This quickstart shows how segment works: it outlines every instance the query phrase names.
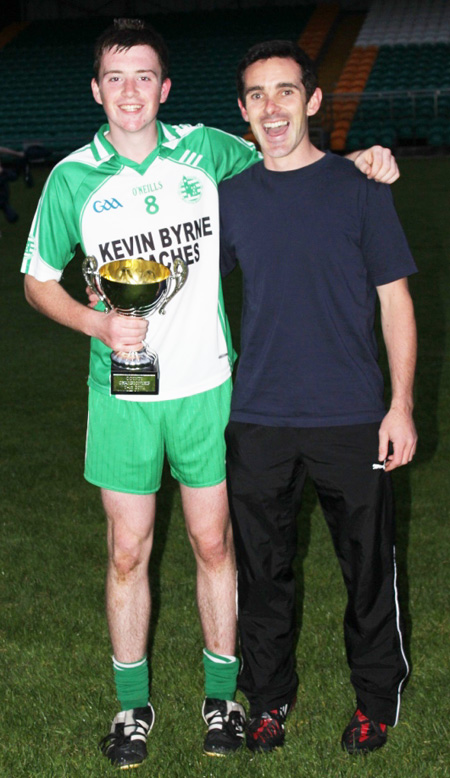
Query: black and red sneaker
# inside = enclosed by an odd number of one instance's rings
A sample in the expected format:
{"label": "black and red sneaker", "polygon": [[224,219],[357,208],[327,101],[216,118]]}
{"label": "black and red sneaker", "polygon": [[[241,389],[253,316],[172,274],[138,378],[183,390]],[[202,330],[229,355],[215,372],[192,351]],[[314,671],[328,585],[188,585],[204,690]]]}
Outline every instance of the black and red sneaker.
{"label": "black and red sneaker", "polygon": [[363,754],[380,748],[386,743],[387,737],[387,725],[369,720],[358,708],[343,733],[341,741],[342,748],[350,754]]}
{"label": "black and red sneaker", "polygon": [[268,711],[249,719],[246,737],[246,745],[252,751],[269,752],[284,745],[285,731],[284,726],[287,716],[294,706],[295,700],[291,703],[287,703],[275,709]]}

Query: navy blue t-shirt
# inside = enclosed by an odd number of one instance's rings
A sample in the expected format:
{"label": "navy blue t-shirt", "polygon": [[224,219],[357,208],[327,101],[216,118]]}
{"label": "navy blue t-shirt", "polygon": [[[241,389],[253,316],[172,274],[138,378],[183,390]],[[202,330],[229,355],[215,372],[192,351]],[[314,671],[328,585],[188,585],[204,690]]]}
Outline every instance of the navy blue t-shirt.
{"label": "navy blue t-shirt", "polygon": [[294,171],[273,172],[259,163],[220,185],[221,229],[221,269],[224,276],[239,262],[243,275],[243,310],[240,357],[232,401],[231,420],[264,425],[314,427],[378,422],[384,416],[383,381],[377,361],[378,355],[374,327],[376,288],[414,273],[416,268],[393,204],[390,187],[370,181],[349,161],[328,153],[317,162]]}

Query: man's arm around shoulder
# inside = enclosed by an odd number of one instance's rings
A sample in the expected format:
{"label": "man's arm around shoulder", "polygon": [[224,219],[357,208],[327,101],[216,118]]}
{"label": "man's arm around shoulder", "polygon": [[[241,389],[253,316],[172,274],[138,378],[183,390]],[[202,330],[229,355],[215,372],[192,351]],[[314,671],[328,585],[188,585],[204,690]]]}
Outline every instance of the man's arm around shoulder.
{"label": "man's arm around shoulder", "polygon": [[[416,450],[417,436],[412,414],[413,408],[413,388],[417,351],[417,336],[413,305],[406,277],[396,281],[377,287],[381,310],[382,330],[388,356],[392,395],[390,409],[382,421],[379,432],[379,461],[386,461],[386,471],[411,462]],[[389,441],[393,446],[393,454],[388,454]]]}
{"label": "man's arm around shoulder", "polygon": [[353,161],[357,168],[370,179],[373,179],[379,183],[392,184],[399,178],[400,174],[396,160],[390,149],[376,145],[365,150],[352,152],[346,156],[349,160]]}

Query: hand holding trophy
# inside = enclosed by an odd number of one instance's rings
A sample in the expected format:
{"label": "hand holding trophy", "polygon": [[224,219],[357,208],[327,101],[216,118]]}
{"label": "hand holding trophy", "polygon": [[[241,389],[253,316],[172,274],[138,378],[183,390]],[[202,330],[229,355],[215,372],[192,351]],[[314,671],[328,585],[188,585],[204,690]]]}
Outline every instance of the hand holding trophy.
{"label": "hand holding trophy", "polygon": [[[172,270],[158,262],[141,258],[117,260],[105,264],[99,267],[95,257],[89,256],[83,260],[82,268],[84,277],[91,290],[99,296],[109,310],[114,310],[121,315],[130,316],[146,317],[156,312],[164,315],[166,305],[179,292],[186,280],[188,272],[187,265],[180,259],[174,259]],[[113,351],[111,355],[111,394],[159,394],[159,363],[157,354],[145,345],[140,351]]]}

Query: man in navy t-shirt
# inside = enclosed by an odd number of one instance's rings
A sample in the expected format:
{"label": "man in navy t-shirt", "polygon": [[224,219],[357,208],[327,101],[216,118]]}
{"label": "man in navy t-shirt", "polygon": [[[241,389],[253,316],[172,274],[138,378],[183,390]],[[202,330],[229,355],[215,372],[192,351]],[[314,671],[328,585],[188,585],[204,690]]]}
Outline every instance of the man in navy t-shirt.
{"label": "man in navy t-shirt", "polygon": [[[349,753],[363,753],[385,745],[388,727],[397,724],[401,689],[409,671],[403,648],[396,584],[393,507],[390,471],[413,460],[417,438],[412,416],[416,342],[414,313],[406,277],[417,271],[386,185],[369,181],[346,160],[317,149],[308,138],[308,118],[318,111],[322,97],[312,65],[305,53],[291,42],[273,41],[253,46],[238,69],[239,107],[262,148],[263,161],[221,185],[222,272],[229,273],[239,261],[244,285],[241,352],[227,434],[228,482],[238,566],[239,619],[243,664],[239,685],[251,704],[246,744],[253,750],[270,751],[284,742],[284,723],[296,696],[298,681],[295,670],[295,585],[292,565],[296,549],[296,518],[306,475],[312,478],[330,530],[349,596],[343,627],[357,708],[342,736],[342,745]],[[391,406],[386,414],[374,327],[377,298],[380,304],[383,335],[388,355],[392,390]]]}

